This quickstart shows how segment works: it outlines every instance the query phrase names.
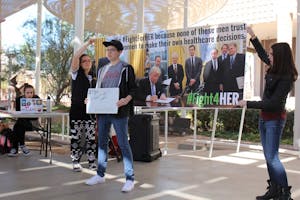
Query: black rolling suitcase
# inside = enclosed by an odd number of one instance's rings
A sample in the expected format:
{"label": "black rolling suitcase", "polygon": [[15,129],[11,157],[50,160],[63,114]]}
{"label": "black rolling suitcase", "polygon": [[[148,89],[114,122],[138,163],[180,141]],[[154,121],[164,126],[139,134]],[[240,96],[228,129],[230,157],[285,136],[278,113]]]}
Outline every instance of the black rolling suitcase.
{"label": "black rolling suitcase", "polygon": [[159,116],[156,114],[138,114],[130,117],[129,122],[129,132],[130,138],[129,142],[132,150],[133,156],[134,161],[141,161],[150,162],[162,156],[159,146]]}

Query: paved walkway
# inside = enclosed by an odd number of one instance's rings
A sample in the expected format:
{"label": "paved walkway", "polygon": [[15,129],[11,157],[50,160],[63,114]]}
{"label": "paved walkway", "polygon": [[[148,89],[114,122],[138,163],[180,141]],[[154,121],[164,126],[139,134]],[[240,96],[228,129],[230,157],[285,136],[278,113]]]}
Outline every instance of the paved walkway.
{"label": "paved walkway", "polygon": [[[49,159],[39,154],[37,142],[28,142],[33,155],[26,157],[21,154],[15,158],[10,158],[4,155],[0,156],[0,200],[39,200],[43,199],[52,200],[81,200],[85,199],[118,200],[184,200],[253,200],[257,194],[261,194],[265,191],[267,175],[265,162],[261,151],[242,147],[240,153],[235,153],[235,147],[229,145],[215,144],[212,158],[208,158],[208,151],[205,147],[195,151],[191,150],[191,136],[184,137],[169,137],[168,154],[157,160],[149,163],[139,162],[134,163],[136,179],[135,188],[131,193],[125,194],[120,192],[124,180],[123,165],[114,159],[109,160],[105,184],[90,186],[84,185],[84,181],[96,173],[85,168],[81,173],[73,172],[70,161],[68,144],[54,143],[53,165],[49,165]],[[287,170],[289,181],[292,186],[293,198],[300,200],[300,159],[296,152],[289,151],[293,154],[281,154],[281,158]],[[87,162],[82,162],[83,166],[87,167]],[[162,137],[160,141],[165,141]]]}

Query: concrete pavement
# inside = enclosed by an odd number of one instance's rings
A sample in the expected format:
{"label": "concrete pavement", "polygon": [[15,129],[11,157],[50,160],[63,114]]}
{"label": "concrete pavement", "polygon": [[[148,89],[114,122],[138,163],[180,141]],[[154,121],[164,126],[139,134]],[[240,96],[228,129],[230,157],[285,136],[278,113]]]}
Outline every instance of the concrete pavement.
{"label": "concrete pavement", "polygon": [[[72,171],[72,166],[70,161],[68,144],[54,144],[53,164],[49,165],[49,159],[39,154],[37,142],[27,142],[32,154],[28,158],[21,154],[15,158],[11,158],[4,155],[0,155],[0,200],[39,200],[43,199],[52,200],[80,200],[84,199],[119,200],[175,200],[179,199],[198,200],[253,200],[256,195],[265,193],[267,174],[266,167],[262,152],[258,150],[242,147],[240,153],[235,153],[235,147],[222,144],[215,144],[212,158],[208,158],[208,151],[204,148],[193,152],[189,147],[191,136],[184,137],[168,137],[168,154],[153,162],[148,163],[142,162],[135,162],[135,189],[127,194],[121,193],[121,188],[124,182],[123,165],[114,159],[109,159],[105,183],[100,185],[88,186],[83,183],[96,172],[85,169],[80,173]],[[300,160],[297,152],[290,154],[281,154],[281,158],[287,171],[289,182],[292,187],[292,195],[295,200],[300,200]],[[87,163],[83,161],[82,166],[87,167]],[[189,148],[178,148],[185,146]],[[160,141],[165,141],[162,137]]]}

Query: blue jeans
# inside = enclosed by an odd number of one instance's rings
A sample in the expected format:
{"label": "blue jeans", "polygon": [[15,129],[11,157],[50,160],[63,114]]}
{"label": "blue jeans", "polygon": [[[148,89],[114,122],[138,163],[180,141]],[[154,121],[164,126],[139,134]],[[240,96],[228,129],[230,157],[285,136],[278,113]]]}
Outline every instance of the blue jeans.
{"label": "blue jeans", "polygon": [[264,120],[260,118],[259,121],[259,126],[261,141],[263,148],[265,159],[266,159],[267,167],[269,175],[271,181],[283,187],[287,187],[288,185],[286,172],[279,158],[279,153],[278,153],[280,142],[280,141],[285,124],[286,120],[281,120],[283,119],[276,120],[264,121]]}
{"label": "blue jeans", "polygon": [[103,115],[98,115],[97,123],[98,125],[98,167],[97,174],[102,177],[104,177],[107,165],[107,158],[108,142],[109,132],[112,123],[116,132],[118,143],[122,153],[123,158],[124,170],[126,180],[134,180],[133,162],[133,158],[131,149],[128,140],[128,117],[119,118],[113,115],[107,114]]}

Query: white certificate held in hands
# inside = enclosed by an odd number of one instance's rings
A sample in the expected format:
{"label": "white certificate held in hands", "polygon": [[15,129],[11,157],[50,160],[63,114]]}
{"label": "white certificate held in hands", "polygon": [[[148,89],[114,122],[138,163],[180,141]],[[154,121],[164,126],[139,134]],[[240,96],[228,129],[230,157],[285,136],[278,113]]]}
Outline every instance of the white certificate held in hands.
{"label": "white certificate held in hands", "polygon": [[118,110],[117,103],[119,99],[119,88],[88,88],[86,112],[89,114],[117,114]]}

